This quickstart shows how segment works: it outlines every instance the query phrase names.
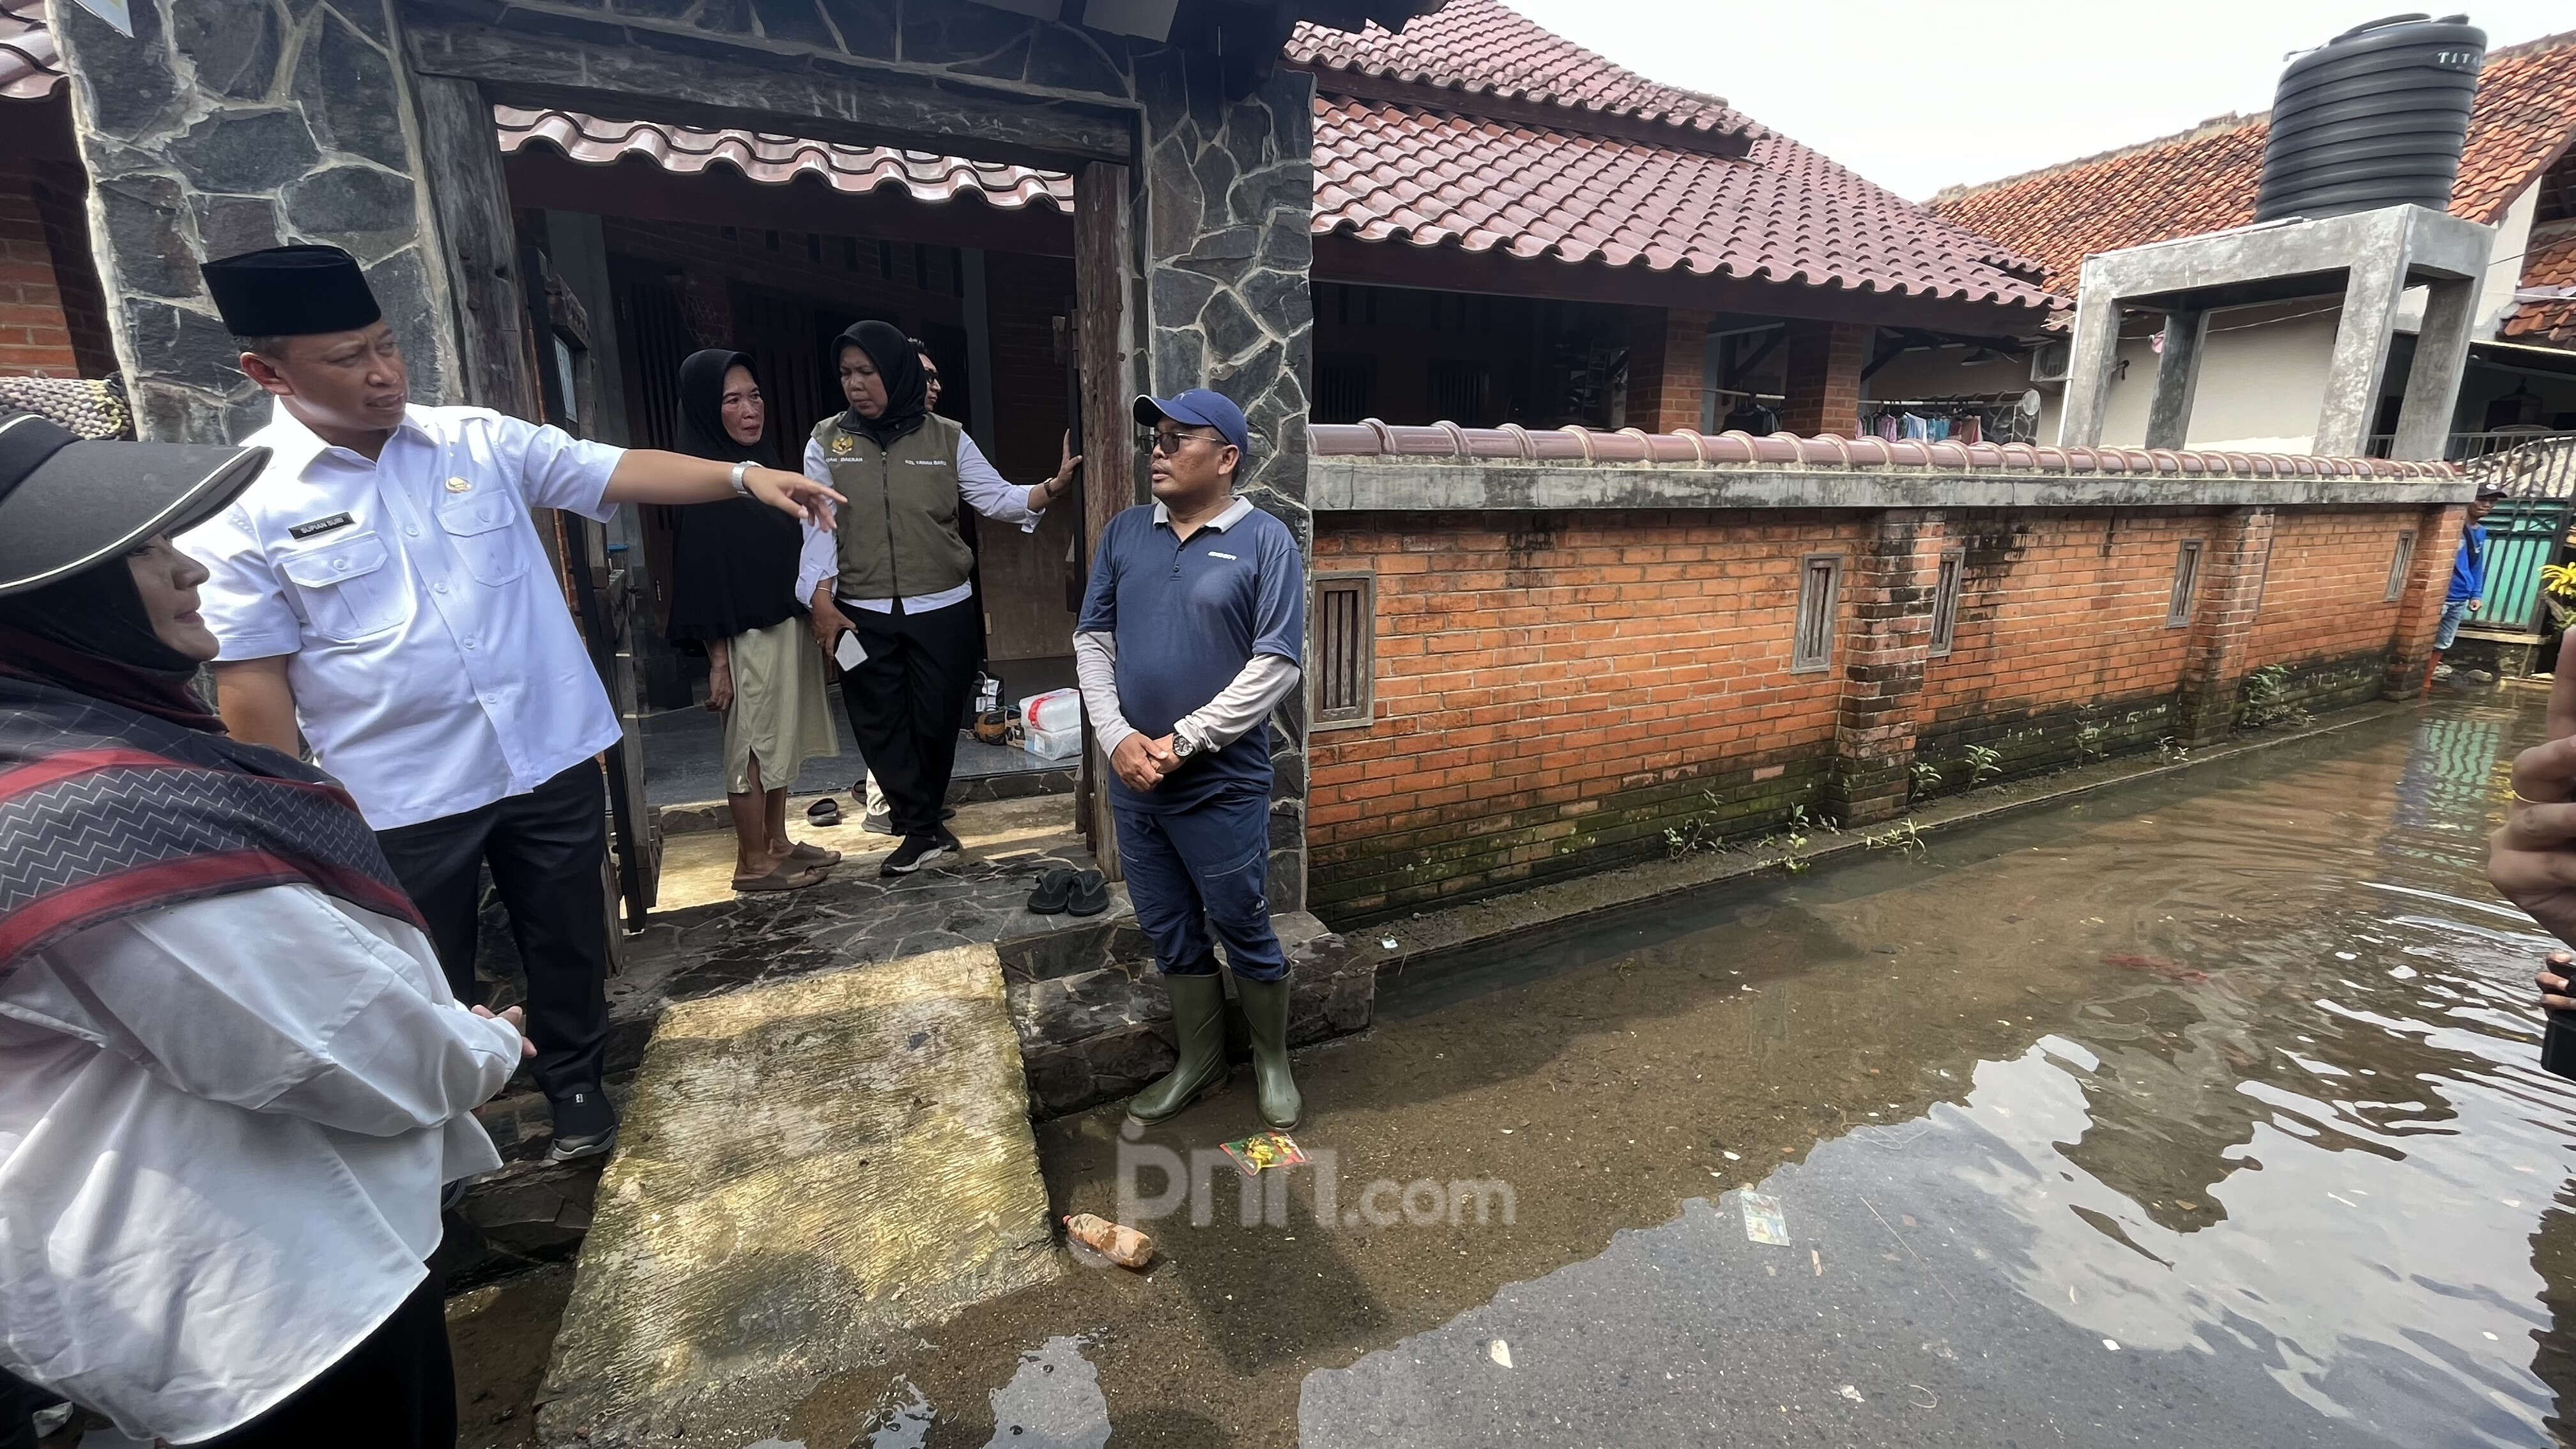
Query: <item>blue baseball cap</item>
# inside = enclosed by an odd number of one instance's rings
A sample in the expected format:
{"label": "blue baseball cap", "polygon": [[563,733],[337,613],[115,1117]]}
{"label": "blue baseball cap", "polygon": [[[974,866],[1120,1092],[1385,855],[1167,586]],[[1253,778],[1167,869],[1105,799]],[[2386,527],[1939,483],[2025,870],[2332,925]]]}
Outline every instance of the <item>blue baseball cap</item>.
{"label": "blue baseball cap", "polygon": [[1140,426],[1151,427],[1159,420],[1167,418],[1177,423],[1215,428],[1234,447],[1248,454],[1248,425],[1244,414],[1235,403],[1218,392],[1204,388],[1192,388],[1168,399],[1157,399],[1148,395],[1138,395],[1133,406],[1133,415]]}

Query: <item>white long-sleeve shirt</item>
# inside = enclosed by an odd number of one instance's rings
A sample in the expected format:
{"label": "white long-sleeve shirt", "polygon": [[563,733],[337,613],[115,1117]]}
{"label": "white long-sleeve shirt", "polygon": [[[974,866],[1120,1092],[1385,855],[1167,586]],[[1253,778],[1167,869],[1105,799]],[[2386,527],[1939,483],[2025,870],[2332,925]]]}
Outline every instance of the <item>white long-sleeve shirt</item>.
{"label": "white long-sleeve shirt", "polygon": [[[1028,487],[1011,484],[996,471],[970,436],[960,431],[955,467],[963,500],[978,513],[1000,522],[1019,524],[1023,533],[1035,532],[1045,512],[1028,508]],[[839,564],[833,536],[809,520],[805,521],[796,598],[809,603],[824,580],[837,576]],[[962,602],[972,596],[972,581],[936,593],[901,598],[904,614],[918,614]],[[809,439],[802,461],[803,474],[829,487],[833,479],[820,444]],[[892,613],[895,599],[845,599],[838,602],[879,613]]]}
{"label": "white long-sleeve shirt", "polygon": [[231,1430],[273,1407],[356,1347],[416,1288],[439,1241],[441,1184],[499,1166],[491,1140],[469,1112],[503,1086],[522,1056],[519,1034],[505,1022],[474,1016],[452,998],[428,940],[415,928],[293,884],[216,897],[96,925],[33,956],[0,980],[0,1366],[112,1417],[129,1435],[188,1443]]}

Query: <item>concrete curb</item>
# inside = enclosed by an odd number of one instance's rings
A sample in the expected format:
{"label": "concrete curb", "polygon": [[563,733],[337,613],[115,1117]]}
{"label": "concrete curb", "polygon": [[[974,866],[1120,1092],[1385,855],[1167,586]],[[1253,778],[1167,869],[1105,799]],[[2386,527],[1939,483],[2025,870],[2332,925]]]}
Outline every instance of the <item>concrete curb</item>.
{"label": "concrete curb", "polygon": [[[1343,930],[1362,955],[1376,955],[1379,977],[1446,964],[1535,930],[1550,929],[1780,869],[1778,859],[1730,850],[1638,864],[1423,914]],[[2344,731],[2424,708],[2426,699],[2356,705],[2292,731],[2271,732],[2194,752],[2182,760],[2110,759],[1939,799],[1903,816],[1925,836],[2066,803],[2113,788],[2149,781]],[[1817,865],[1869,849],[1866,838],[1898,822],[1890,820],[1876,827],[1823,833],[1801,859]]]}

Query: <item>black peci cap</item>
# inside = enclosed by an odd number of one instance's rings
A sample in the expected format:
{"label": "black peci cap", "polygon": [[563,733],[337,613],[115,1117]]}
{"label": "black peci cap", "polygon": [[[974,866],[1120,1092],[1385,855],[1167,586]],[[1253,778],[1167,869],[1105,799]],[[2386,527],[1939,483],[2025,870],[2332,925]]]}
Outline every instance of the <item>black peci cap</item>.
{"label": "black peci cap", "polygon": [[269,459],[268,448],[84,440],[37,414],[0,410],[0,596],[42,586],[119,555],[156,534],[178,534],[218,513],[257,478]]}
{"label": "black peci cap", "polygon": [[366,327],[381,319],[382,311],[354,257],[337,247],[307,244],[271,248],[204,263],[202,272],[226,329],[236,337],[290,336],[344,332]]}

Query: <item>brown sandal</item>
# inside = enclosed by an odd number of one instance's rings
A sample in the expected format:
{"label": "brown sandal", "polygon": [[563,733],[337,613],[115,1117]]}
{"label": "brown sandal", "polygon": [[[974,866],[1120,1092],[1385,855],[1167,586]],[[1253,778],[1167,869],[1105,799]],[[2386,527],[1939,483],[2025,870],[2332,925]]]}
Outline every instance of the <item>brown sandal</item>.
{"label": "brown sandal", "polygon": [[795,842],[786,859],[809,867],[826,868],[836,865],[842,861],[844,853],[803,842]]}
{"label": "brown sandal", "polygon": [[792,869],[785,862],[761,876],[735,876],[731,888],[740,893],[786,892],[807,888],[820,883],[827,877],[828,871],[820,867]]}

